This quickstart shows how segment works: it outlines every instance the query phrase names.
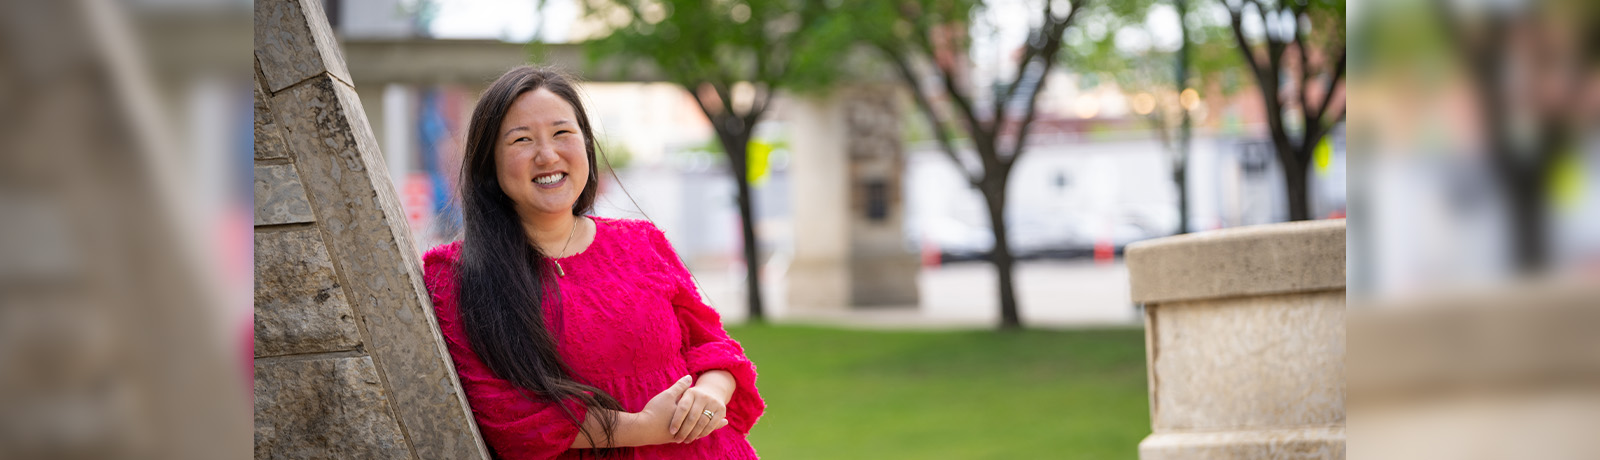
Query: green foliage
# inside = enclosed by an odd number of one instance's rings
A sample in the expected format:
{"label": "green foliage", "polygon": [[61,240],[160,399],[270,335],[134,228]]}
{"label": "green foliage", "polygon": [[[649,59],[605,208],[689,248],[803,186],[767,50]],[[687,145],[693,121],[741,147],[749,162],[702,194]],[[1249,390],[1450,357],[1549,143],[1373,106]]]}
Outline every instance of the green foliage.
{"label": "green foliage", "polygon": [[687,88],[696,88],[705,83],[730,86],[738,82],[747,82],[775,89],[779,87],[802,89],[827,85],[835,73],[829,65],[830,48],[843,39],[848,31],[829,18],[821,2],[806,0],[587,0],[583,2],[587,17],[603,20],[611,29],[609,35],[586,44],[591,63],[607,58],[620,59],[631,64],[648,63],[659,69],[667,79]]}
{"label": "green foliage", "polygon": [[1029,458],[1136,459],[1138,442],[1150,432],[1142,331],[1136,329],[1053,331],[1029,330],[1006,334],[978,331],[943,332],[857,331],[795,326],[745,326],[728,328],[759,368],[758,384],[769,407],[750,435],[751,442],[764,458],[895,459]]}
{"label": "green foliage", "polygon": [[1062,59],[1077,71],[1101,76],[1114,82],[1126,93],[1177,93],[1183,88],[1203,88],[1216,85],[1227,95],[1241,88],[1248,75],[1233,43],[1227,23],[1211,13],[1212,4],[1205,0],[1192,0],[1183,16],[1190,46],[1188,61],[1190,80],[1180,85],[1175,80],[1178,48],[1160,49],[1153,45],[1142,49],[1127,49],[1117,47],[1118,34],[1124,32],[1154,36],[1153,26],[1170,28],[1170,24],[1149,24],[1150,11],[1161,4],[1176,11],[1173,0],[1114,0],[1094,5],[1085,12],[1084,23],[1098,23],[1103,33],[1095,36],[1081,27],[1068,32]]}

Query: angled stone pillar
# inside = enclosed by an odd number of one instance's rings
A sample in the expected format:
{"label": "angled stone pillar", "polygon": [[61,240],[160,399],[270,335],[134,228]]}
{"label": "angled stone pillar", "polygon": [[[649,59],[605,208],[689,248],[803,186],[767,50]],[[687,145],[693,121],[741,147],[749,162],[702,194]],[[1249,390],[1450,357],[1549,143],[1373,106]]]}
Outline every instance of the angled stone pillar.
{"label": "angled stone pillar", "polygon": [[1333,220],[1265,225],[1168,237],[1130,245],[1126,254],[1133,300],[1145,305],[1146,334],[1152,433],[1138,446],[1142,460],[1193,459],[1257,459],[1280,458],[1337,459],[1345,458],[1345,221]]}
{"label": "angled stone pillar", "polygon": [[255,264],[255,458],[349,458],[488,459],[441,338],[423,282],[420,260],[378,147],[318,0],[258,0],[255,4]]}

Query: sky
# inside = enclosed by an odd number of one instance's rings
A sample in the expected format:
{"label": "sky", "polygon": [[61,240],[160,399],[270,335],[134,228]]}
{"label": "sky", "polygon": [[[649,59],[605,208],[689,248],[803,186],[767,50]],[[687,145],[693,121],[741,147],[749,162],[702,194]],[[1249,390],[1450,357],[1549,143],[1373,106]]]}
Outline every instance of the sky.
{"label": "sky", "polygon": [[[536,6],[539,0],[436,0],[439,10],[430,28],[434,36],[440,38],[500,38],[512,41],[525,41],[533,37],[537,29],[543,28],[546,41],[565,40],[571,21],[578,13],[578,6],[574,0],[546,0],[546,20],[541,23]],[[975,35],[988,36],[1001,43],[1020,43],[1025,38],[1030,16],[1035,15],[1039,5],[1037,1],[1019,0],[994,0],[989,2],[992,13],[987,24],[978,24],[974,31]],[[1150,25],[1175,23],[1176,19],[1172,8],[1163,6],[1157,7],[1150,20]],[[1157,43],[1176,43],[1176,31],[1168,27],[1152,27]]]}
{"label": "sky", "polygon": [[570,30],[570,25],[578,14],[578,6],[574,0],[545,0],[545,20],[541,21],[537,9],[538,0],[435,0],[439,10],[430,25],[430,32],[435,38],[454,39],[500,39],[508,41],[523,42],[532,39],[538,33],[545,42],[564,42]]}

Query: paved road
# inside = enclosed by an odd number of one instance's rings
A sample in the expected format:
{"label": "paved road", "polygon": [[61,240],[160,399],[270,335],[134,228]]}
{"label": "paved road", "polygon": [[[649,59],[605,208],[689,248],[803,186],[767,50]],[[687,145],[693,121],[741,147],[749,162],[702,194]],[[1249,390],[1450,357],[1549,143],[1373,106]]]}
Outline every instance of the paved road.
{"label": "paved road", "polygon": [[[790,311],[783,300],[786,287],[781,280],[767,280],[764,291],[769,316],[776,322],[825,324],[871,328],[991,328],[999,321],[996,273],[989,263],[963,262],[922,270],[918,280],[921,305],[865,309],[824,313]],[[1142,326],[1142,320],[1129,299],[1127,272],[1121,263],[1101,265],[1085,261],[1028,261],[1018,265],[1017,291],[1024,324],[1040,327]],[[695,273],[712,304],[730,324],[740,322],[746,317],[741,268],[696,269]]]}

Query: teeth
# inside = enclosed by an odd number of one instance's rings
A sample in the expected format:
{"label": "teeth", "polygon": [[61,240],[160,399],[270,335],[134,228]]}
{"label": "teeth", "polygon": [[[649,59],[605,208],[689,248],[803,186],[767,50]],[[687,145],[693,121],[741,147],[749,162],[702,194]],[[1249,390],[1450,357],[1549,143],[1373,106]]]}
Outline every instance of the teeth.
{"label": "teeth", "polygon": [[552,174],[535,178],[534,181],[539,184],[546,185],[554,184],[566,175],[565,173],[558,173],[556,174]]}

